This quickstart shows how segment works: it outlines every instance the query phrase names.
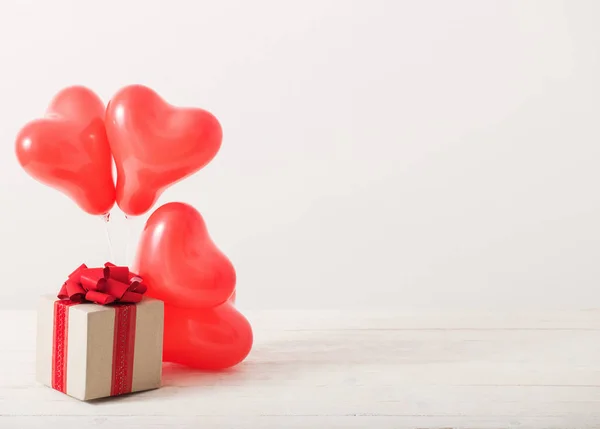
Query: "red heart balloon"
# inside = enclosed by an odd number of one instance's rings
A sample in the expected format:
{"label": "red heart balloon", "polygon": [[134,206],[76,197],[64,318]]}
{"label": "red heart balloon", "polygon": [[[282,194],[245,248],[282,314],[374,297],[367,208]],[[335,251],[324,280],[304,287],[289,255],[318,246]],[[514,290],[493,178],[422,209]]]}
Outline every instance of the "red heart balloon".
{"label": "red heart balloon", "polygon": [[195,309],[178,308],[165,302],[165,315],[163,357],[164,361],[177,363],[199,369],[212,370],[219,370],[231,367],[242,361],[250,352],[253,341],[253,335],[251,327],[247,319],[234,308],[229,302],[213,308]]}
{"label": "red heart balloon", "polygon": [[115,201],[115,189],[112,173],[112,160],[104,123],[104,105],[100,98],[89,89],[77,85],[63,90],[56,95],[48,107],[45,117],[26,124],[20,131],[16,140],[16,153],[19,162],[26,172],[37,180],[66,194],[88,213],[97,215],[109,212]]}
{"label": "red heart balloon", "polygon": [[160,207],[149,217],[141,234],[136,257],[135,268],[149,288],[149,294],[173,306],[190,308],[213,307],[224,303],[234,293],[236,278],[235,270],[229,259],[215,246],[210,237],[201,214],[191,206],[183,203],[169,203]]}
{"label": "red heart balloon", "polygon": [[128,215],[140,215],[149,210],[163,191],[172,184],[194,173],[210,162],[219,150],[222,139],[222,129],[217,119],[210,113],[204,110],[195,108],[178,108],[167,103],[151,89],[139,84],[122,88],[110,101],[106,111],[105,119],[109,141],[117,169],[116,201],[120,208]]}

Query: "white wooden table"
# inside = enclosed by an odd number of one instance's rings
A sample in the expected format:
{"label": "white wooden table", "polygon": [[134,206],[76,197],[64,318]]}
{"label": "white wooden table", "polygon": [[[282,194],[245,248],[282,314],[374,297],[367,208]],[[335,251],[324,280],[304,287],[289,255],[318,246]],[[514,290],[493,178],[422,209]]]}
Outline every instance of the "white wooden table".
{"label": "white wooden table", "polygon": [[410,314],[330,312],[268,312],[247,314],[255,329],[255,348],[245,363],[225,373],[203,373],[165,364],[163,386],[158,390],[84,404],[34,382],[34,347],[35,313],[26,311],[0,311],[1,352],[0,379],[0,428],[226,428],[600,428],[600,310],[579,312],[490,314]]}

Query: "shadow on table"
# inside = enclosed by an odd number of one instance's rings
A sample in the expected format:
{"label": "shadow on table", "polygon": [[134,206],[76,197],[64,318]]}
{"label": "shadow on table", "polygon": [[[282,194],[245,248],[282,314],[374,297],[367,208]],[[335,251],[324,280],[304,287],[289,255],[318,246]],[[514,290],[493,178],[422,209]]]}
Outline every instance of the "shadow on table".
{"label": "shadow on table", "polygon": [[465,342],[463,336],[455,336],[436,330],[419,332],[419,335],[407,334],[403,331],[387,330],[295,330],[286,332],[285,336],[277,338],[267,338],[257,341],[252,351],[245,361],[233,368],[223,371],[199,371],[175,364],[163,364],[163,386],[231,385],[249,382],[256,384],[276,378],[292,378],[304,372],[326,371],[331,368],[350,365],[355,366],[374,366],[404,364],[430,364],[463,362],[465,355],[473,358],[484,359],[490,355],[489,342],[475,339]]}
{"label": "shadow on table", "polygon": [[163,370],[162,383],[163,387],[207,385],[216,385],[231,382],[243,381],[246,377],[247,367],[244,362],[230,369],[216,371],[198,370],[184,366],[170,363],[163,363]]}
{"label": "shadow on table", "polygon": [[418,335],[400,330],[290,330],[273,337],[259,338],[247,359],[235,367],[220,371],[200,371],[176,364],[163,363],[162,389],[123,396],[123,398],[153,396],[176,396],[188,388],[207,387],[207,391],[235,386],[258,386],[275,382],[279,385],[288,383],[292,386],[296,380],[306,375],[339,371],[344,368],[352,368],[347,377],[341,378],[351,384],[354,377],[352,372],[368,371],[388,365],[407,364],[429,364],[462,362],[467,354],[470,358],[484,359],[492,353],[500,354],[500,350],[491,350],[488,342],[475,339],[464,341],[464,335],[459,336],[440,330],[420,331]]}

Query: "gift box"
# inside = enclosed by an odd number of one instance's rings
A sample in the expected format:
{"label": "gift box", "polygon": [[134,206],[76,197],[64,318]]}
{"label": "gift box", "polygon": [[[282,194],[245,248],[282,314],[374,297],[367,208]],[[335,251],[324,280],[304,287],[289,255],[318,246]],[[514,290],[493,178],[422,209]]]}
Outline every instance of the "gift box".
{"label": "gift box", "polygon": [[58,295],[46,295],[40,299],[38,311],[36,378],[39,382],[80,400],[89,400],[158,388],[161,384],[164,310],[163,301],[141,296],[146,290],[140,279],[124,268],[108,264],[102,269],[88,269],[84,264],[70,275]]}

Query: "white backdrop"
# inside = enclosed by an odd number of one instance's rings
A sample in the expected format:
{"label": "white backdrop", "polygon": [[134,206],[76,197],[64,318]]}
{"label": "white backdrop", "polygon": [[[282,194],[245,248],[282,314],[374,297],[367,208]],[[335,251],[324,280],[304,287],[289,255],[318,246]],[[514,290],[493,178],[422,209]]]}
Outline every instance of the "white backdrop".
{"label": "white backdrop", "polygon": [[344,307],[381,305],[408,308],[597,307],[600,303],[600,29],[600,3],[592,1],[323,1],[194,1],[105,0],[101,2],[3,0],[0,4],[0,199],[1,269],[0,306],[32,306],[38,294],[57,291],[65,275],[81,262],[101,263],[108,257],[102,222],[83,213],[63,195],[34,181],[21,170],[14,155],[14,135],[25,122],[42,113],[54,93],[67,85],[82,84],[96,90],[106,101],[122,86],[133,83],[149,84],[171,103],[204,107],[219,117],[225,131],[222,150],[207,168],[167,191],[159,202],[187,201],[202,211],[214,239],[237,267],[239,304],[244,307]]}

